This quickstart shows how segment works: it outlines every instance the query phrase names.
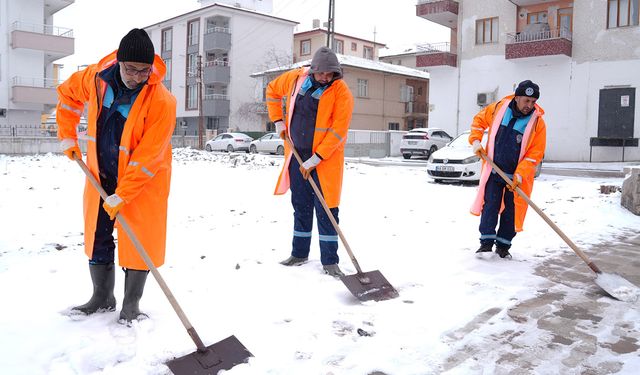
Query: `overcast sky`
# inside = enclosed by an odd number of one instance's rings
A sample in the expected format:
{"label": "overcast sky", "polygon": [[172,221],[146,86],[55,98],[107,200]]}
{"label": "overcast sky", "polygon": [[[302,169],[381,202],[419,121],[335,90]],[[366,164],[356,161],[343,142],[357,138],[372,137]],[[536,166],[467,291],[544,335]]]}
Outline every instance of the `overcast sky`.
{"label": "overcast sky", "polygon": [[[95,63],[102,57],[117,48],[120,40],[131,28],[147,26],[201,7],[198,0],[111,0],[98,6],[95,0],[76,0],[73,4],[54,15],[54,22],[56,26],[73,29],[75,40],[75,54],[57,62],[65,65],[63,77],[67,76],[77,69],[78,65]],[[449,29],[432,23],[415,15],[415,6],[418,0],[336,0],[334,31],[382,43],[395,50],[417,43],[449,41]],[[303,31],[311,29],[313,19],[317,18],[324,22],[327,18],[329,0],[273,0],[274,15],[301,23],[295,31]]]}

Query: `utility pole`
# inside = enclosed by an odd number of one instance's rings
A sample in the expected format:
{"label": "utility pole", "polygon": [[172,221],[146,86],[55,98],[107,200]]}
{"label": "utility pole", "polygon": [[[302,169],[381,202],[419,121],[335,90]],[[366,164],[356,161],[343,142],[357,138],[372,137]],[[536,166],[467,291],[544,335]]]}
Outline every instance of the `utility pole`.
{"label": "utility pole", "polygon": [[199,112],[198,119],[198,146],[200,150],[204,149],[204,128],[203,105],[203,74],[202,57],[199,53],[198,57],[197,68],[197,76],[196,80],[198,85],[198,108]]}
{"label": "utility pole", "polygon": [[335,27],[335,0],[329,0],[329,12],[327,26],[327,39],[326,46],[333,50],[335,47],[334,39]]}

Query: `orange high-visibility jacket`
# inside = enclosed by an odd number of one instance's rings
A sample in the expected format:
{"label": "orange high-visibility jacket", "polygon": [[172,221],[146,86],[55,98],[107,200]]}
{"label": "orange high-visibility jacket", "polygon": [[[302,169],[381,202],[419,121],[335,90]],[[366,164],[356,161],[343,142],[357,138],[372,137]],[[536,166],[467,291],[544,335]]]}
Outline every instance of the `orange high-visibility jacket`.
{"label": "orange high-visibility jacket", "polygon": [[[536,167],[543,159],[546,145],[546,125],[543,117],[544,111],[539,105],[535,104],[535,110],[526,126],[522,141],[518,164],[515,173],[522,177],[522,183],[519,188],[530,197],[532,191]],[[472,143],[476,140],[481,141],[485,130],[489,128],[489,136],[486,149],[488,157],[493,160],[494,156],[495,138],[505,112],[514,96],[513,94],[487,106],[474,117],[468,142]],[[492,169],[491,165],[483,161],[483,165],[477,195],[470,212],[475,215],[480,215],[483,209],[485,186]],[[516,193],[514,193],[515,217],[515,230],[518,232],[522,231],[528,205],[526,201]]]}
{"label": "orange high-visibility jacket", "polygon": [[[152,73],[133,104],[123,129],[118,160],[118,181],[115,193],[127,203],[120,211],[149,255],[154,265],[158,267],[164,264],[167,214],[167,203],[170,185],[172,152],[170,143],[176,120],[176,99],[161,83],[167,67],[157,54],[152,65]],[[99,171],[96,147],[97,122],[107,84],[97,76],[102,71],[117,63],[115,51],[99,62],[75,73],[58,87],[59,102],[57,106],[58,138],[63,139],[77,139],[76,128],[86,103],[88,103],[87,156],[87,165],[94,177],[99,181]],[[91,259],[97,220],[98,210],[101,209],[99,194],[87,179],[84,190],[85,252]],[[118,229],[118,257],[120,266],[129,269],[144,270],[148,269],[129,238],[116,222]]]}
{"label": "orange high-visibility jacket", "polygon": [[[353,98],[348,86],[343,79],[338,79],[332,83],[330,87],[325,90],[319,99],[313,144],[313,152],[318,154],[323,159],[316,168],[321,189],[327,204],[330,208],[339,207],[342,186],[344,159],[344,145],[346,141],[353,109]],[[272,121],[283,120],[288,131],[295,106],[295,99],[304,81],[308,75],[308,66],[284,73],[269,83],[266,92],[266,99],[269,116]],[[287,143],[285,143],[285,162],[279,176],[275,191],[275,195],[284,194],[289,189],[290,183],[288,171],[292,153]]]}

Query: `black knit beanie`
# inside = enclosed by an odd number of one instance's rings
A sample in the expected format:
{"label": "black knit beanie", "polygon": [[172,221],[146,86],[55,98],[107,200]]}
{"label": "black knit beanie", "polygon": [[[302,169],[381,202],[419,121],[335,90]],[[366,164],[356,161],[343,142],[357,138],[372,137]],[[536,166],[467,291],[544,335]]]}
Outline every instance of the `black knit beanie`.
{"label": "black knit beanie", "polygon": [[134,28],[122,38],[117,53],[117,59],[121,62],[136,62],[149,64],[153,64],[155,53],[153,44],[145,30]]}
{"label": "black knit beanie", "polygon": [[523,96],[532,97],[538,99],[540,95],[539,86],[530,80],[526,80],[519,83],[515,91],[515,96]]}

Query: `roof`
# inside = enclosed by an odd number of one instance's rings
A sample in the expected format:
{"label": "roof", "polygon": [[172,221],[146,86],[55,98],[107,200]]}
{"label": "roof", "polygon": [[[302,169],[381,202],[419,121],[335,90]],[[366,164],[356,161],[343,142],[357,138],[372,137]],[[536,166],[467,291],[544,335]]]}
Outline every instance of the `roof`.
{"label": "roof", "polygon": [[[348,55],[336,54],[341,65],[341,66],[374,71],[404,76],[414,78],[425,79],[429,79],[430,77],[429,73],[404,66],[391,64]],[[312,60],[306,60],[286,66],[273,68],[271,69],[251,74],[251,77],[258,77],[273,73],[277,73],[305,66],[309,66]]]}
{"label": "roof", "polygon": [[179,15],[147,26],[142,29],[147,29],[151,27],[159,25],[163,23],[200,12],[205,12],[216,7],[238,12],[247,13],[282,21],[290,23],[293,25],[299,24],[299,22],[278,17],[272,16],[272,15],[243,8],[217,3],[210,4],[212,5],[199,8],[190,12],[184,13]]}
{"label": "roof", "polygon": [[[383,47],[387,46],[385,44],[361,38],[348,35],[334,32],[334,35],[337,36],[353,39],[371,43],[376,45],[379,46]],[[294,34],[294,38],[300,36],[307,35],[305,34],[310,34],[321,33],[325,35],[327,34],[328,30],[321,28],[317,28],[315,29],[309,30],[301,32],[295,33]]]}

